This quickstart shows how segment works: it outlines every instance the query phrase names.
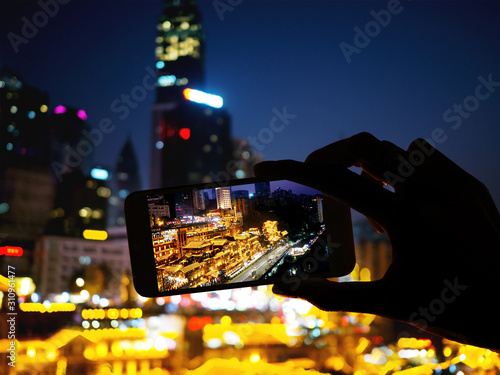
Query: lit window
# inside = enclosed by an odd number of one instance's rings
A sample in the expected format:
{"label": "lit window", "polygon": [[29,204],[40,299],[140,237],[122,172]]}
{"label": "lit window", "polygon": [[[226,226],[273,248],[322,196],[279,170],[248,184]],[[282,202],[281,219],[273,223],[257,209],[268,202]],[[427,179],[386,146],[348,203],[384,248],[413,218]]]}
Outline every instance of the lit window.
{"label": "lit window", "polygon": [[101,209],[97,209],[92,212],[92,217],[93,219],[97,219],[97,220],[102,218],[103,216],[103,211]]}
{"label": "lit window", "polygon": [[105,187],[99,187],[97,190],[97,195],[104,198],[108,198],[111,194],[111,192],[109,188]]}
{"label": "lit window", "polygon": [[79,210],[79,216],[82,217],[88,217],[92,214],[92,210],[88,207],[85,207]]}

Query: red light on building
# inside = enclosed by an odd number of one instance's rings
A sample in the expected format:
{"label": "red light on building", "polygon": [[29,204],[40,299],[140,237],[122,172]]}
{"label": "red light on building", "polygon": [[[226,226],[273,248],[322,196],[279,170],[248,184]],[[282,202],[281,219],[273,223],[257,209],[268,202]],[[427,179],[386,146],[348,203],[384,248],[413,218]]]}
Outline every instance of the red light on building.
{"label": "red light on building", "polygon": [[189,128],[181,128],[179,131],[179,135],[182,139],[186,140],[190,138],[190,132],[191,132]]}
{"label": "red light on building", "polygon": [[16,256],[18,257],[22,256],[23,253],[23,249],[21,247],[9,246],[3,246],[5,247],[0,247],[0,255],[12,256]]}
{"label": "red light on building", "polygon": [[167,125],[166,128],[166,136],[169,137],[173,137],[175,134],[175,130],[171,125]]}

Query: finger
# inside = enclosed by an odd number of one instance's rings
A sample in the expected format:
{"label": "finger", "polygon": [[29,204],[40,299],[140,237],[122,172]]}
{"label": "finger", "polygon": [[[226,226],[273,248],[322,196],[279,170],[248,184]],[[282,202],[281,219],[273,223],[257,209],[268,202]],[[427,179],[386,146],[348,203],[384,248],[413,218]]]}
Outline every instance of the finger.
{"label": "finger", "polygon": [[364,171],[375,179],[383,181],[387,183],[385,176],[386,166],[386,158],[391,155],[400,154],[404,155],[406,151],[387,141],[381,141],[369,133],[360,133],[351,137],[331,144],[313,152],[307,157],[306,162],[323,165],[328,164],[338,164],[347,167],[354,166],[362,168]]}
{"label": "finger", "polygon": [[339,283],[325,279],[316,278],[310,279],[301,279],[295,280],[292,278],[286,281],[277,283],[273,285],[273,293],[287,297],[300,298],[308,301],[322,310],[331,311],[341,311],[367,313],[394,318],[400,317],[404,313],[399,311],[391,296],[387,291],[384,280],[380,280],[369,282],[353,282]]}
{"label": "finger", "polygon": [[[462,189],[464,194],[468,197],[471,202],[473,198],[481,206],[489,221],[495,226],[500,229],[500,217],[499,212],[495,204],[487,187],[423,139],[417,139],[410,144],[408,151],[408,157],[410,162],[414,163],[416,167],[414,177],[411,182],[412,185],[426,185],[429,187],[428,181],[434,181],[433,190],[438,186],[442,186],[447,192],[455,190]],[[422,159],[422,162],[417,161]]]}
{"label": "finger", "polygon": [[258,178],[269,179],[286,179],[312,187],[346,204],[364,215],[372,218],[382,224],[395,216],[398,205],[394,194],[372,182],[341,166],[333,165],[323,166],[309,163],[305,163],[289,160],[264,162],[257,164],[254,169],[254,173]]}

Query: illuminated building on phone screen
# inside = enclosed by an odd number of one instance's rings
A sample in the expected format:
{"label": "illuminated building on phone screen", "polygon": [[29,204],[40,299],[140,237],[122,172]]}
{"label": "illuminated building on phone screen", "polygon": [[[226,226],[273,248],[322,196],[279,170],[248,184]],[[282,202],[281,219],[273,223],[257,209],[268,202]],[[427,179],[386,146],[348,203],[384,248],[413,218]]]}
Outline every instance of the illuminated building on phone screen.
{"label": "illuminated building on phone screen", "polygon": [[216,193],[217,207],[219,209],[223,209],[223,210],[232,208],[231,203],[231,198],[230,187],[222,187],[214,189]]}

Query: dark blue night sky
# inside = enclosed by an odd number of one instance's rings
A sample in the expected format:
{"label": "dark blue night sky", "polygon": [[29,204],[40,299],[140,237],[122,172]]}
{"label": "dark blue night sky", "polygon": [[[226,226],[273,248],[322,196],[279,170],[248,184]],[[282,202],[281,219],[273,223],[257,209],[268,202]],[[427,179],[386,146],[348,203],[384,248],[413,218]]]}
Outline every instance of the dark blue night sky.
{"label": "dark blue night sky", "polygon": [[[206,90],[222,96],[233,120],[232,136],[257,138],[257,146],[267,159],[291,158],[302,160],[314,149],[364,130],[405,147],[416,137],[430,138],[438,128],[440,150],[489,186],[496,203],[500,206],[500,30],[500,4],[496,2],[464,1],[460,2],[382,1],[260,1],[244,0],[222,15],[217,13],[212,0],[200,0],[206,39]],[[37,1],[1,1],[1,22],[0,65],[12,66],[26,83],[48,92],[51,97],[51,109],[59,104],[86,109],[91,127],[107,116],[118,126],[95,151],[95,162],[110,167],[114,165],[119,151],[127,137],[131,135],[140,160],[143,187],[147,188],[149,159],[150,107],[156,96],[153,90],[123,120],[111,109],[112,103],[141,83],[149,68],[154,68],[156,24],[162,11],[162,1],[72,0],[60,6],[57,12],[26,44],[19,44],[17,54],[7,36],[9,32],[21,35],[24,17],[30,20],[41,8]],[[261,130],[268,127],[276,111],[288,113],[287,123],[269,139],[259,140]],[[393,10],[390,21],[376,29],[373,15],[389,8]],[[357,40],[359,48],[355,44],[356,30],[365,30],[367,26],[374,36],[368,41]],[[345,42],[359,49],[347,59],[339,46]]]}

